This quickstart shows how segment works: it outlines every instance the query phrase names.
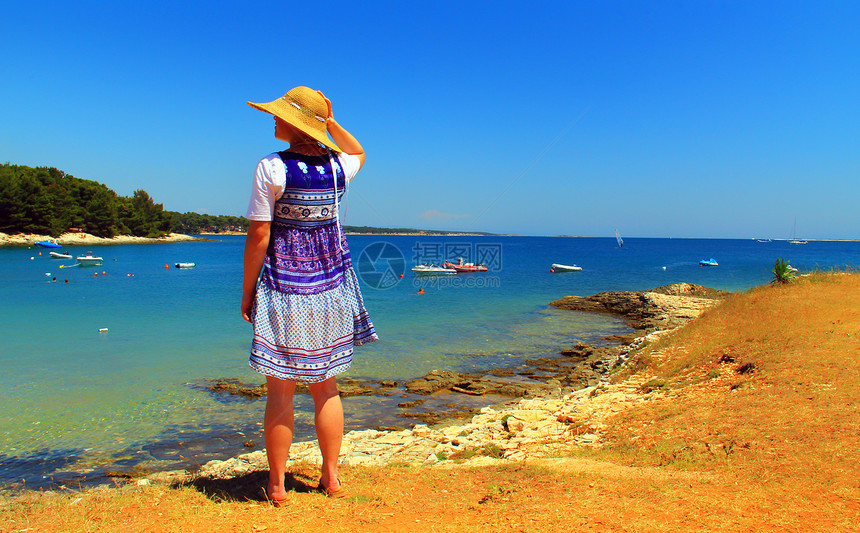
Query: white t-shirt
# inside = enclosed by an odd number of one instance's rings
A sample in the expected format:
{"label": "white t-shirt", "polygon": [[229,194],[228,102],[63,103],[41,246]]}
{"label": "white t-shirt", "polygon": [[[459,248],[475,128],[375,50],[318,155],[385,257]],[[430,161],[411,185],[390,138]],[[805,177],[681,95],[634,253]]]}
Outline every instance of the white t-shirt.
{"label": "white t-shirt", "polygon": [[[255,221],[272,221],[276,201],[280,198],[286,185],[286,168],[278,153],[272,153],[261,160],[256,167],[254,174],[252,193],[246,216],[247,219]],[[352,180],[360,169],[361,163],[357,156],[344,153],[339,153],[337,159],[344,173],[347,182]]]}

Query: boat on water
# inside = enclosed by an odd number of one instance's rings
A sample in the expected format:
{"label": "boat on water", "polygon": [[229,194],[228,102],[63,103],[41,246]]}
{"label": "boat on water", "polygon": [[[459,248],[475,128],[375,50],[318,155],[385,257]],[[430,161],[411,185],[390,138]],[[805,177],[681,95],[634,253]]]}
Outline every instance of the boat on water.
{"label": "boat on water", "polygon": [[707,260],[702,260],[699,262],[699,266],[719,266],[718,262],[713,258],[711,258]]}
{"label": "boat on water", "polygon": [[550,272],[553,273],[574,272],[583,270],[581,267],[574,265],[552,264],[551,267]]}
{"label": "boat on water", "polygon": [[788,240],[789,245],[790,244],[799,245],[804,245],[809,243],[806,240],[802,239],[797,239],[796,236],[796,218],[795,218],[793,230],[792,238]]}
{"label": "boat on water", "polygon": [[433,264],[424,264],[415,266],[411,270],[419,275],[453,274],[457,274],[457,271],[453,269],[435,265]]}
{"label": "boat on water", "polygon": [[617,243],[619,248],[622,248],[623,246],[623,240],[620,236],[616,228],[615,233],[615,235]]}
{"label": "boat on water", "polygon": [[46,240],[44,241],[34,242],[35,245],[47,248],[62,248],[62,245],[58,244],[55,240]]}
{"label": "boat on water", "polygon": [[473,272],[483,272],[487,271],[487,267],[482,264],[477,264],[463,261],[462,257],[459,257],[457,263],[447,262],[442,264],[442,268],[453,269],[458,273]]}
{"label": "boat on water", "polygon": [[175,267],[181,269],[188,269],[193,268],[197,265],[196,264],[192,262],[182,262],[178,263],[175,263]]}
{"label": "boat on water", "polygon": [[91,265],[95,266],[100,265],[104,262],[102,257],[94,256],[91,252],[87,252],[85,255],[76,257],[76,259],[80,265],[84,266]]}
{"label": "boat on water", "polygon": [[51,258],[60,259],[72,259],[72,255],[68,253],[56,252],[52,251],[48,253]]}

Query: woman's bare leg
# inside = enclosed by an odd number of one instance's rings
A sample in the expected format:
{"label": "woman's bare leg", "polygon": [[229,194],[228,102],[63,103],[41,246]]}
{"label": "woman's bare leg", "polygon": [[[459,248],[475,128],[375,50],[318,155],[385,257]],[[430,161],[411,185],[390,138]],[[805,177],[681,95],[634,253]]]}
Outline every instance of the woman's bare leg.
{"label": "woman's bare leg", "polygon": [[281,499],[286,496],[284,484],[287,459],[294,432],[293,396],[295,388],[295,383],[267,376],[267,400],[264,418],[264,433],[269,470],[269,481],[267,489],[267,493],[270,498]]}
{"label": "woman's bare leg", "polygon": [[322,382],[309,384],[309,388],[314,401],[315,409],[315,426],[322,457],[322,464],[320,485],[334,492],[341,486],[338,476],[338,458],[342,444],[344,419],[342,405],[334,376]]}

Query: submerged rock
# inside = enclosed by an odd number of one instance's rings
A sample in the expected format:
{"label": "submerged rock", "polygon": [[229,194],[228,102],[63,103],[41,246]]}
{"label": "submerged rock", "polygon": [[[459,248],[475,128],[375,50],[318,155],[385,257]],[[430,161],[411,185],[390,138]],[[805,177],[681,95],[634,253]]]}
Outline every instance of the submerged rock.
{"label": "submerged rock", "polygon": [[578,342],[574,347],[567,349],[562,350],[560,353],[565,356],[578,359],[580,360],[584,359],[593,353],[594,349],[592,346],[587,343],[583,342]]}
{"label": "submerged rock", "polygon": [[[512,398],[519,397],[532,396],[549,392],[555,386],[547,382],[536,381],[520,383],[513,383],[490,376],[481,376],[474,374],[434,370],[422,377],[406,382],[405,387],[408,393],[423,395],[431,395],[443,392],[452,392],[474,396],[495,395]],[[551,372],[557,371],[557,367],[547,368]],[[546,362],[554,361],[547,357]]]}
{"label": "submerged rock", "polygon": [[210,391],[218,393],[225,393],[240,396],[251,399],[256,399],[266,396],[267,392],[267,387],[265,383],[259,385],[243,383],[235,379],[221,379],[215,381],[213,384],[207,387]]}

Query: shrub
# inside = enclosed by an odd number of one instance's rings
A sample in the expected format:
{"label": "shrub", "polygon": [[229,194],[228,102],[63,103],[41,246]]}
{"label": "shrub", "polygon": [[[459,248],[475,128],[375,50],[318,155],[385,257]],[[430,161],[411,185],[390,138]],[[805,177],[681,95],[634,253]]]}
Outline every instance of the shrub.
{"label": "shrub", "polygon": [[774,278],[772,282],[773,284],[782,283],[789,283],[798,271],[790,265],[788,261],[781,258],[777,258],[772,271]]}

